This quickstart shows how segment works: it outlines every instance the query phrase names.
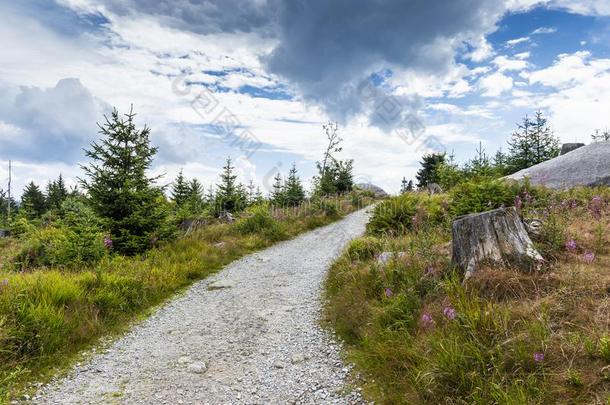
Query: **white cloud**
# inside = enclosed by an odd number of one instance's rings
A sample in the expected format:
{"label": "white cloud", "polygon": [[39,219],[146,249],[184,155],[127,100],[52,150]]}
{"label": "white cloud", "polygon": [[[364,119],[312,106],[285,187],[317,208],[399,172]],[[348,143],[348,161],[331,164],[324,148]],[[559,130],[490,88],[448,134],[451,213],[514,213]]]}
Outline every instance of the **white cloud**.
{"label": "white cloud", "polygon": [[557,28],[553,27],[541,27],[539,28],[538,28],[531,33],[532,35],[545,34],[551,34],[557,32]]}
{"label": "white cloud", "polygon": [[499,96],[503,93],[513,88],[513,79],[510,77],[505,75],[500,72],[497,72],[486,76],[480,79],[478,83],[479,87],[483,92],[483,96],[488,97],[495,97]]}
{"label": "white cloud", "polygon": [[510,59],[507,57],[502,55],[495,58],[492,63],[497,67],[500,72],[511,71],[519,71],[523,70],[528,67],[529,63],[527,61],[520,59]]}
{"label": "white cloud", "polygon": [[524,52],[520,53],[514,55],[514,57],[521,60],[525,60],[530,58],[531,54],[529,51],[528,52]]}
{"label": "white cloud", "polygon": [[509,47],[513,47],[519,44],[529,42],[531,38],[527,37],[521,37],[519,38],[518,38],[506,41],[506,46]]}

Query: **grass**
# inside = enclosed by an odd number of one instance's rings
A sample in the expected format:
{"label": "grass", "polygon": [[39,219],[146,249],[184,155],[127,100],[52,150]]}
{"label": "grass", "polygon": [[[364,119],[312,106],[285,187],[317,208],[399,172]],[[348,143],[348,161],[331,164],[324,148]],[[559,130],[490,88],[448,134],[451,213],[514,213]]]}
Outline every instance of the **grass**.
{"label": "grass", "polygon": [[[99,337],[123,331],[135,320],[144,315],[152,308],[193,283],[217,271],[230,262],[249,253],[269,246],[275,242],[293,237],[303,232],[333,222],[356,208],[347,200],[340,202],[339,214],[330,216],[309,207],[301,210],[275,210],[272,216],[257,210],[232,224],[214,224],[139,257],[131,258],[110,254],[94,267],[76,270],[41,268],[26,272],[0,271],[0,402],[6,402],[31,389],[30,382],[44,380],[73,363],[78,353],[95,343]],[[0,249],[0,253],[5,259],[17,251],[17,241],[4,240]]]}
{"label": "grass", "polygon": [[[542,197],[521,210],[526,217],[540,217],[544,223],[543,234],[535,242],[548,261],[540,272],[524,273],[513,269],[483,268],[463,287],[461,274],[450,264],[450,232],[447,224],[434,221],[417,228],[407,226],[400,232],[372,235],[353,241],[344,254],[332,267],[326,283],[326,320],[346,343],[347,355],[364,377],[363,388],[368,398],[380,404],[412,404],[417,403],[480,404],[610,403],[610,238],[606,232],[610,227],[610,188],[602,188],[540,193]],[[406,252],[382,266],[376,258],[381,251]],[[597,194],[604,202],[601,212],[596,212],[590,203]],[[574,239],[576,249],[566,249],[566,241]],[[393,229],[402,228],[389,222],[383,225]]]}

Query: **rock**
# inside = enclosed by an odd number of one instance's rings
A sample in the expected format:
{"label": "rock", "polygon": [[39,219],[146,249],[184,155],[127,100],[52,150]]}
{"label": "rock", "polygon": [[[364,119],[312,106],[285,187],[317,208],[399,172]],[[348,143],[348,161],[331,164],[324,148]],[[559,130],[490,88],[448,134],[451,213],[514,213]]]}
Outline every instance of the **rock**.
{"label": "rock", "polygon": [[203,362],[195,362],[187,366],[187,371],[191,373],[198,374],[202,374],[206,372],[207,370],[207,365]]}
{"label": "rock", "polygon": [[586,145],[583,143],[564,143],[562,146],[561,150],[560,155],[565,155],[565,154],[584,146]]}
{"label": "rock", "polygon": [[177,362],[178,364],[182,364],[182,365],[190,363],[191,359],[190,358],[186,356],[183,356],[179,358]]}
{"label": "rock", "polygon": [[538,267],[543,260],[528,235],[525,226],[514,207],[510,207],[458,217],[452,224],[453,248],[452,262],[465,272],[465,281],[483,264],[495,264],[501,266],[514,266],[527,270]]}
{"label": "rock", "polygon": [[282,362],[278,360],[273,363],[273,367],[277,369],[283,369],[285,366],[283,362],[282,364]]}
{"label": "rock", "polygon": [[565,154],[505,177],[506,179],[521,180],[528,178],[532,185],[542,185],[554,189],[567,189],[579,186],[591,186],[610,185],[610,141],[601,141],[584,146]]}
{"label": "rock", "polygon": [[408,253],[404,252],[383,252],[381,253],[380,253],[377,259],[377,263],[381,265],[383,265],[387,264],[390,260],[403,258]]}
{"label": "rock", "polygon": [[232,282],[225,280],[220,280],[215,282],[211,283],[207,286],[207,289],[211,291],[214,290],[226,289],[233,288],[234,284]]}
{"label": "rock", "polygon": [[388,194],[381,187],[374,185],[370,183],[359,183],[354,186],[358,188],[365,191],[372,192],[376,198],[383,198],[388,197]]}
{"label": "rock", "polygon": [[442,194],[443,192],[442,188],[436,183],[429,183],[426,187],[427,190],[430,195],[438,194]]}
{"label": "rock", "polygon": [[292,364],[296,364],[301,363],[305,361],[305,356],[301,354],[297,354],[293,356],[292,356],[291,360]]}

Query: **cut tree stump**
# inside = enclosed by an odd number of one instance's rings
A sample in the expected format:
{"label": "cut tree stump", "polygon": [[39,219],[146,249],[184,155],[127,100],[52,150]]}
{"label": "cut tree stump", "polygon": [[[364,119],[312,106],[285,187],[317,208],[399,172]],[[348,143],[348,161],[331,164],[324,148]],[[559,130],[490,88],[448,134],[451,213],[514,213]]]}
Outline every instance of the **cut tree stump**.
{"label": "cut tree stump", "polygon": [[467,215],[456,218],[452,224],[453,246],[452,262],[465,272],[465,281],[483,264],[491,264],[505,267],[510,266],[525,270],[531,270],[539,267],[544,260],[535,247],[527,232],[525,226],[514,207],[497,209],[481,213]]}

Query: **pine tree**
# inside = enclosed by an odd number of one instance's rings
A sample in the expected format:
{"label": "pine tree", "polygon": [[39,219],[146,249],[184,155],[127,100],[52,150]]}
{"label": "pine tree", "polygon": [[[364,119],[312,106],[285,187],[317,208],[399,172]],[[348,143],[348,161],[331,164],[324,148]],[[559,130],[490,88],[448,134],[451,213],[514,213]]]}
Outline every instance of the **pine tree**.
{"label": "pine tree", "polygon": [[205,206],[204,195],[204,189],[200,182],[195,178],[193,178],[188,185],[188,203],[192,212],[198,214],[202,212]]}
{"label": "pine tree", "polygon": [[216,188],[216,208],[218,215],[224,211],[232,213],[243,209],[244,203],[242,200],[241,192],[238,187],[237,180],[237,175],[234,173],[235,167],[231,165],[231,159],[230,156],[227,160],[220,177],[220,182]]}
{"label": "pine tree", "polygon": [[401,194],[402,194],[413,191],[414,190],[413,181],[411,180],[407,181],[405,177],[404,176],[401,182]]}
{"label": "pine tree", "polygon": [[438,183],[439,181],[438,176],[436,170],[440,164],[445,163],[445,159],[446,155],[444,154],[432,154],[424,155],[420,163],[422,167],[416,174],[416,178],[418,181],[418,187],[422,188],[426,186],[431,183]]}
{"label": "pine tree", "polygon": [[559,140],[553,133],[548,124],[547,119],[543,117],[542,113],[537,111],[534,120],[526,116],[511,137],[508,143],[510,148],[508,160],[511,172],[515,172],[543,162],[557,156],[559,152]]}
{"label": "pine tree", "polygon": [[186,203],[189,201],[190,193],[190,187],[189,183],[183,174],[181,169],[176,179],[172,185],[171,197],[178,207],[182,207]]}
{"label": "pine tree", "polygon": [[46,196],[47,207],[50,209],[59,209],[64,200],[69,196],[69,192],[65,185],[62,174],[61,173],[56,181],[51,182],[47,185]]}
{"label": "pine tree", "polygon": [[93,208],[106,222],[111,234],[114,249],[126,254],[133,254],[145,251],[158,236],[166,216],[165,201],[161,188],[154,186],[159,177],[149,178],[147,173],[158,150],[150,144],[150,129],[144,125],[144,129],[137,130],[134,121],[135,114],[131,111],[123,119],[115,108],[102,126],[98,124],[102,138],[97,142],[93,142],[86,154],[93,162],[82,167],[88,179],[80,181],[88,194]]}
{"label": "pine tree", "polygon": [[506,174],[507,174],[508,166],[508,159],[507,155],[503,152],[501,148],[496,152],[496,153],[493,158],[493,166],[495,171],[497,175],[502,176]]}
{"label": "pine tree", "polygon": [[247,188],[247,201],[248,205],[256,204],[255,203],[255,193],[256,187],[253,180],[251,179],[250,179],[246,188]]}
{"label": "pine tree", "polygon": [[337,161],[335,167],[334,171],[336,175],[335,182],[335,189],[337,193],[342,194],[352,191],[353,187],[353,161],[352,159],[344,161]]}
{"label": "pine tree", "polygon": [[305,198],[305,193],[300,179],[297,172],[296,166],[297,165],[293,164],[283,188],[283,192],[286,204],[290,206],[297,206],[301,204]]}
{"label": "pine tree", "polygon": [[271,194],[270,199],[273,204],[277,206],[283,206],[286,202],[285,195],[285,191],[283,179],[279,170],[274,177],[274,181],[273,188]]}
{"label": "pine tree", "polygon": [[39,217],[46,212],[47,207],[46,204],[46,199],[44,195],[38,186],[34,182],[30,182],[23,191],[21,205],[24,210],[25,210],[26,214],[30,219]]}
{"label": "pine tree", "polygon": [[337,162],[334,154],[342,151],[342,147],[340,145],[343,139],[338,134],[338,124],[330,122],[322,126],[328,142],[322,161],[315,163],[318,170],[318,174],[314,179],[314,184],[315,194],[320,195],[336,194]]}
{"label": "pine tree", "polygon": [[480,141],[478,149],[476,149],[477,156],[469,161],[466,165],[465,171],[466,171],[468,177],[481,177],[490,176],[493,171],[493,167],[491,161],[482,146],[482,144]]}
{"label": "pine tree", "polygon": [[0,224],[4,223],[8,218],[8,210],[9,204],[13,213],[17,212],[18,207],[15,201],[11,196],[10,201],[7,192],[0,188]]}

